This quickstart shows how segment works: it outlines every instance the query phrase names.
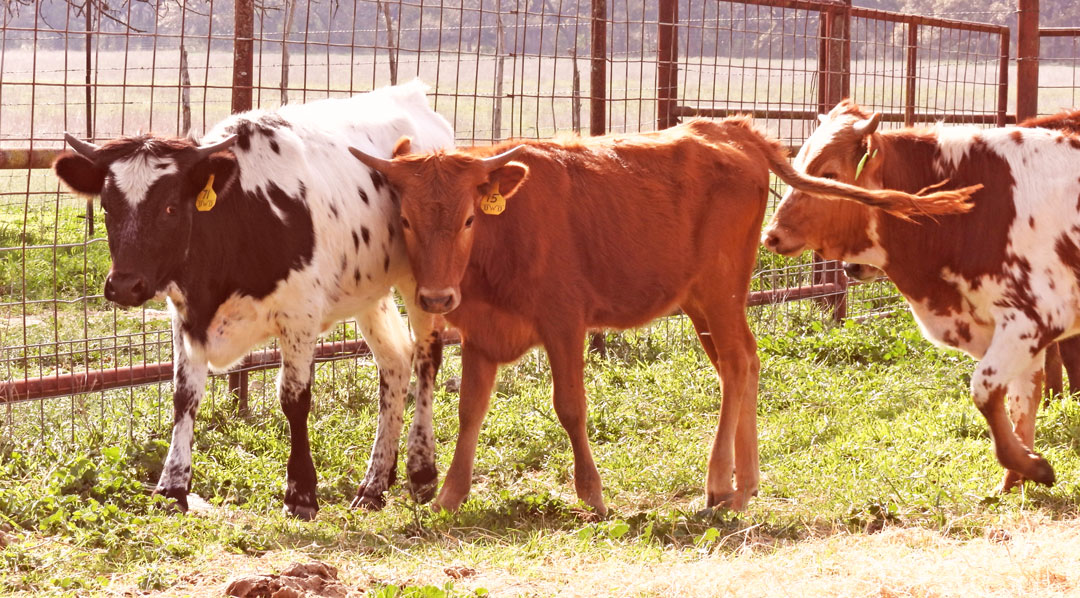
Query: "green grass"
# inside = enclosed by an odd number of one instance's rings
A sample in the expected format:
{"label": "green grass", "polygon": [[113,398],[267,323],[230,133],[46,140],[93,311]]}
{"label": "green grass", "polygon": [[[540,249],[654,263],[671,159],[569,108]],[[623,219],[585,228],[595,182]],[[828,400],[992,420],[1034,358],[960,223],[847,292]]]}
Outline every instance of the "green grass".
{"label": "green grass", "polygon": [[[928,345],[907,315],[834,326],[823,324],[819,313],[791,311],[777,333],[759,336],[762,373],[758,413],[762,465],[761,492],[745,513],[701,512],[707,444],[715,429],[719,401],[716,377],[683,318],[668,319],[645,331],[610,336],[609,359],[591,358],[585,375],[590,401],[590,436],[612,514],[604,521],[588,522],[573,495],[571,450],[550,404],[551,382],[543,354],[534,353],[502,371],[481,438],[472,495],[458,515],[437,514],[411,502],[400,486],[393,488],[387,508],[379,513],[353,512],[346,507],[363,472],[374,431],[376,379],[371,367],[319,369],[311,431],[322,509],[315,523],[298,523],[280,514],[288,429],[270,394],[247,421],[234,416],[232,403],[218,394],[205,402],[196,429],[193,490],[218,508],[203,516],[172,514],[145,489],[156,480],[166,448],[169,400],[150,389],[110,395],[109,404],[80,403],[86,423],[69,422],[68,400],[20,408],[0,442],[0,518],[23,538],[0,552],[0,593],[55,594],[181,587],[193,569],[224,582],[231,572],[206,567],[230,555],[294,554],[357,564],[370,573],[369,592],[423,591],[435,563],[462,562],[502,570],[525,581],[543,579],[545,563],[555,559],[639,562],[738,551],[748,534],[772,549],[823,535],[872,532],[886,525],[922,528],[959,539],[982,536],[988,528],[1033,514],[1055,518],[1072,517],[1079,497],[1080,407],[1069,397],[1048,402],[1038,421],[1037,447],[1057,469],[1059,484],[999,497],[991,494],[1002,473],[993,458],[985,424],[967,396],[971,359]],[[440,472],[446,471],[456,434],[456,396],[440,389],[435,405]],[[448,350],[442,380],[461,371],[456,351]],[[453,595],[479,589],[466,579],[449,588],[427,587]],[[253,393],[265,392],[270,382],[254,380]],[[99,408],[108,422],[95,422]]]}

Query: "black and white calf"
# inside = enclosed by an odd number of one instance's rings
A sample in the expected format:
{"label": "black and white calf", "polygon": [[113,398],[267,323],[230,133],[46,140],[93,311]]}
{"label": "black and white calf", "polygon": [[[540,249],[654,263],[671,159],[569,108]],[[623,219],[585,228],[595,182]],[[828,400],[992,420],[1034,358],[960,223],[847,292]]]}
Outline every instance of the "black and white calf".
{"label": "black and white calf", "polygon": [[[377,362],[380,377],[379,422],[369,468],[353,504],[374,509],[383,506],[382,494],[393,482],[411,361],[418,372],[416,414],[409,436],[408,473],[413,493],[422,500],[431,498],[436,482],[431,416],[433,383],[441,351],[435,319],[413,305],[415,286],[405,253],[397,200],[380,174],[369,170],[348,153],[350,144],[386,156],[404,134],[426,151],[453,146],[453,131],[447,122],[428,107],[423,85],[415,82],[355,96],[233,115],[214,127],[200,145],[190,140],[144,135],[113,140],[99,147],[67,136],[75,152],[64,152],[53,165],[58,177],[76,192],[101,196],[113,265],[105,284],[105,297],[124,306],[138,306],[155,297],[166,296],[174,321],[174,425],[171,445],[157,491],[175,499],[184,509],[191,482],[191,449],[194,420],[210,369],[222,370],[241,359],[255,344],[277,336],[283,357],[278,394],[292,434],[284,503],[290,513],[309,520],[317,514],[316,478],[306,433],[316,336],[339,320],[354,317]],[[397,287],[405,300],[416,341],[412,342],[393,301],[391,286]]]}

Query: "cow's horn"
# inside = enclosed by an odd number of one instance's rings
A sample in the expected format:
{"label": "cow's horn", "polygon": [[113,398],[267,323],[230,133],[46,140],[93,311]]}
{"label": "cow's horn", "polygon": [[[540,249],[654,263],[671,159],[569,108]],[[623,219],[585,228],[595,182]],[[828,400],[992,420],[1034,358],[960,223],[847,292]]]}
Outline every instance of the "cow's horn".
{"label": "cow's horn", "polygon": [[877,128],[881,118],[881,112],[874,112],[869,118],[858,121],[854,123],[853,128],[854,132],[861,136],[871,135]]}
{"label": "cow's horn", "polygon": [[94,144],[80,139],[74,136],[69,133],[65,132],[64,137],[69,146],[80,155],[90,159],[95,159],[100,148]]}
{"label": "cow's horn", "polygon": [[481,160],[484,167],[489,172],[501,167],[514,158],[519,153],[525,149],[526,145],[520,145],[500,154],[487,158]]}
{"label": "cow's horn", "polygon": [[355,147],[351,146],[348,149],[351,154],[364,164],[380,172],[386,172],[392,165],[392,161],[370,155]]}
{"label": "cow's horn", "polygon": [[227,149],[233,145],[237,138],[237,135],[233,134],[218,142],[208,145],[200,146],[196,148],[197,156],[197,160],[200,160],[216,152]]}

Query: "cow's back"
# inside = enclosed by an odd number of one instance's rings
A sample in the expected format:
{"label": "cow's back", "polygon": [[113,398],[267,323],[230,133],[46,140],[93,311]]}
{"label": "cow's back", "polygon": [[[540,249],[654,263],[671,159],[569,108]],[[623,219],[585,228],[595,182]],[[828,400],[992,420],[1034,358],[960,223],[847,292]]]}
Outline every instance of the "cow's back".
{"label": "cow's back", "polygon": [[466,301],[475,290],[505,311],[535,321],[560,311],[583,309],[589,326],[622,328],[639,325],[676,306],[696,277],[717,274],[700,269],[703,259],[730,251],[732,246],[755,248],[765,208],[768,183],[768,167],[739,148],[707,142],[682,126],[646,136],[608,137],[558,142],[529,142],[529,149],[517,159],[529,167],[529,177],[498,216],[480,216],[493,222],[480,228],[492,234],[478,234],[474,246],[472,276],[476,289],[462,289]]}
{"label": "cow's back", "polygon": [[211,320],[210,330],[226,319],[245,331],[244,336],[210,334],[208,348],[214,366],[220,367],[243,354],[251,344],[279,334],[291,319],[311,320],[323,328],[354,315],[384,297],[391,286],[409,274],[395,201],[382,175],[372,172],[348,154],[349,145],[387,156],[401,135],[412,136],[419,147],[430,149],[451,147],[454,138],[448,123],[428,107],[422,84],[416,82],[341,99],[329,99],[267,111],[261,109],[234,115],[218,124],[206,137],[211,140],[237,134],[233,149],[239,170],[237,184],[251,208],[283,223],[281,237],[271,243],[308,245],[311,257],[292,267],[269,295],[246,303],[240,319],[233,316],[235,300],[223,306]]}

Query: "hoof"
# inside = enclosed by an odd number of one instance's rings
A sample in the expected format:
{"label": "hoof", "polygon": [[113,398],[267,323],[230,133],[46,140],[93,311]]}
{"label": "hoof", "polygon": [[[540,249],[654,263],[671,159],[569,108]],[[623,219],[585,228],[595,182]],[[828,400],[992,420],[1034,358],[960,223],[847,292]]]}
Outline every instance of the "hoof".
{"label": "hoof", "polygon": [[189,510],[189,506],[187,498],[188,493],[187,489],[175,488],[167,488],[157,487],[152,494],[156,495],[161,495],[173,500],[176,507],[179,511],[185,513]]}
{"label": "hoof", "polygon": [[431,463],[414,472],[409,472],[409,490],[411,495],[416,502],[423,504],[432,500],[436,493],[438,485],[438,473],[436,468]]}
{"label": "hoof", "polygon": [[1033,454],[1033,464],[1032,471],[1028,473],[1025,477],[1037,483],[1042,484],[1047,486],[1051,486],[1055,483],[1056,479],[1055,473],[1052,467],[1041,455]]}
{"label": "hoof", "polygon": [[1024,483],[1025,479],[1022,474],[1019,473],[1012,470],[1006,470],[1003,480],[997,491],[998,494],[1008,494],[1014,489],[1020,487]]}
{"label": "hoof", "polygon": [[441,512],[456,513],[459,509],[464,500],[456,501],[452,501],[446,500],[441,497],[435,499],[431,506],[432,512]]}
{"label": "hoof", "polygon": [[756,490],[752,492],[742,492],[738,490],[721,493],[707,492],[706,508],[710,509],[718,507],[722,507],[734,511],[741,511],[745,509],[749,501],[750,496],[758,494]]}
{"label": "hoof", "polygon": [[314,505],[285,504],[285,506],[285,511],[291,516],[303,521],[311,521],[316,518],[318,511],[318,507]]}
{"label": "hoof", "polygon": [[373,496],[364,495],[360,490],[357,495],[352,501],[349,508],[356,509],[362,509],[366,511],[378,511],[384,508],[386,504],[386,502],[381,495]]}
{"label": "hoof", "polygon": [[287,491],[285,495],[285,511],[290,515],[304,521],[310,521],[315,519],[319,509],[317,499],[314,491],[294,492],[296,491]]}

